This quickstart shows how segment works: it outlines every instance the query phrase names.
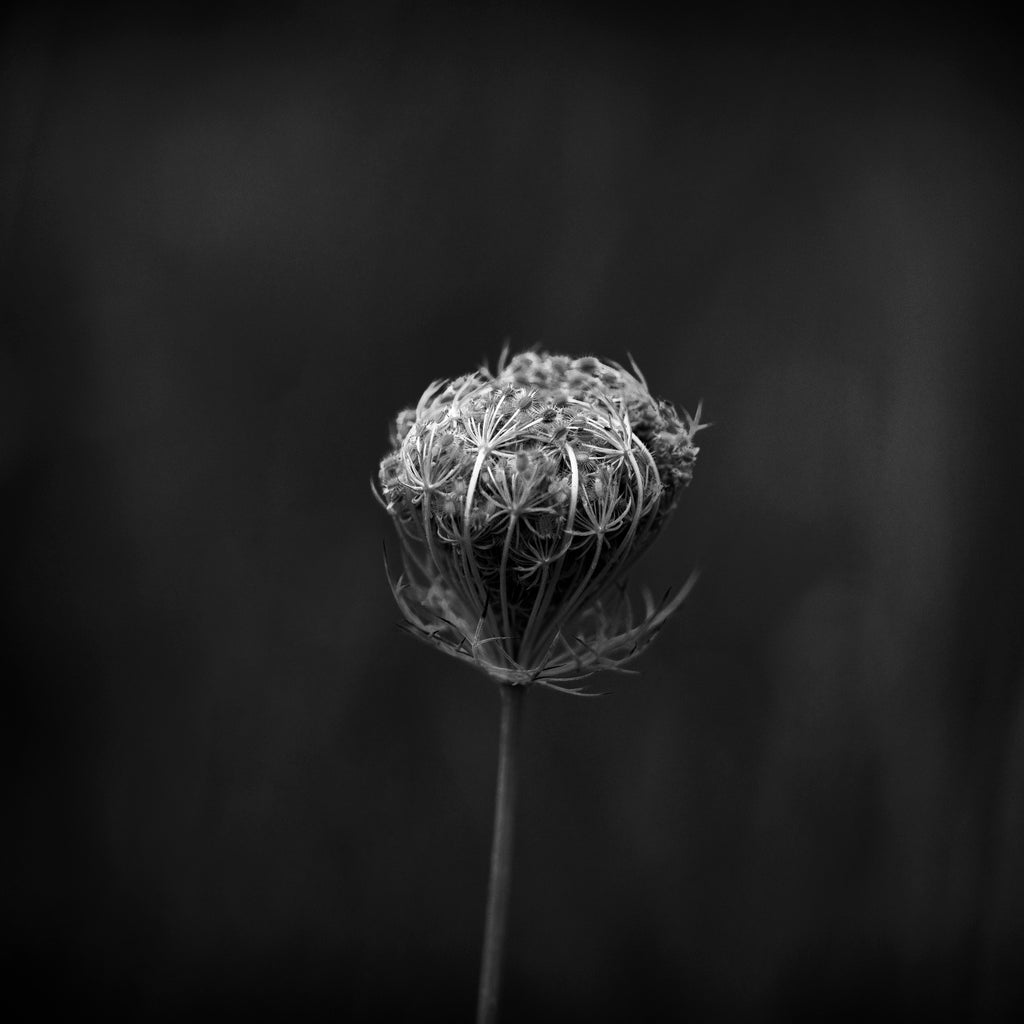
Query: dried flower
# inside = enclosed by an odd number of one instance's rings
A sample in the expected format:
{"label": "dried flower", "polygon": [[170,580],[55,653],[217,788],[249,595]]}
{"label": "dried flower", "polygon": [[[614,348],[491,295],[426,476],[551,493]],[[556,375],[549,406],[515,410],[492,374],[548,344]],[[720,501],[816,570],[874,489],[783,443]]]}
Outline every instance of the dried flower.
{"label": "dried flower", "polygon": [[486,368],[451,381],[431,383],[414,409],[398,413],[392,434],[392,450],[380,463],[380,500],[396,525],[402,544],[404,572],[391,586],[410,631],[453,655],[473,663],[504,684],[537,684],[580,693],[563,685],[605,668],[619,669],[641,651],[687,594],[693,577],[674,599],[657,604],[647,594],[645,614],[634,620],[623,575],[662,528],[682,488],[689,484],[698,450],[693,441],[702,426],[699,413],[680,417],[669,403],[655,401],[635,364],[631,373],[615,363],[526,351],[507,361],[506,350],[494,375]]}

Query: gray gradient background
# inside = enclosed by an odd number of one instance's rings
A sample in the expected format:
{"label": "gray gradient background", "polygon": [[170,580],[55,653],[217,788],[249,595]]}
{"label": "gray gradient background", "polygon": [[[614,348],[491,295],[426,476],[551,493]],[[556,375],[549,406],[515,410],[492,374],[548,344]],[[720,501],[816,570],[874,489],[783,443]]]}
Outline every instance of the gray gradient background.
{"label": "gray gradient background", "polygon": [[1012,80],[1018,46],[999,23],[875,14],[817,24],[795,7],[737,22],[512,10],[413,15],[393,7],[359,18],[310,4],[275,18],[240,7],[201,16],[166,7],[72,15],[58,7],[7,18],[3,35],[0,409],[5,715],[13,731],[5,808],[7,958],[34,1004],[146,1019],[242,1014],[340,1020],[469,1019],[473,1012],[491,816],[498,701],[486,680],[399,633],[380,558],[390,527],[368,491],[392,415],[432,380],[495,358],[503,341],[638,360],[657,393],[692,409],[702,397],[710,421],[692,489],[635,577],[663,588],[702,568],[694,595],[632,676],[597,679],[612,695],[589,702],[538,692],[529,697],[506,992],[508,1021],[875,1019],[916,1009],[933,1019],[1002,1020],[1018,1000],[1024,943],[1024,713],[1022,671],[1022,139]]}

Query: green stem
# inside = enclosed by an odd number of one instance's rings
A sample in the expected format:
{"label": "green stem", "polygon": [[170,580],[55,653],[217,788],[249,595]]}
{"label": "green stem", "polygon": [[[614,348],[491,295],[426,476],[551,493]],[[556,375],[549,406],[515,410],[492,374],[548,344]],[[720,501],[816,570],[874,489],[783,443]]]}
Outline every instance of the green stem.
{"label": "green stem", "polygon": [[514,810],[518,769],[518,757],[521,710],[525,687],[501,683],[499,687],[502,703],[496,797],[488,895],[478,1001],[477,1024],[493,1024],[497,1021],[508,906],[514,831]]}

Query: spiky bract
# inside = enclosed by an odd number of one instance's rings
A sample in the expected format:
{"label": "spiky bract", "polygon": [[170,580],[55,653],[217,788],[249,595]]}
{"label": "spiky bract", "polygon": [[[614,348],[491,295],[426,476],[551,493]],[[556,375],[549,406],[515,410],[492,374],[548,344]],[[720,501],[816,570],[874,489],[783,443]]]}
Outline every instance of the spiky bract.
{"label": "spiky bract", "polygon": [[485,368],[451,381],[431,383],[416,406],[397,415],[390,452],[382,461],[379,475],[382,500],[402,540],[404,572],[391,586],[410,630],[451,654],[473,662],[500,681],[513,684],[539,683],[559,689],[602,668],[620,668],[644,647],[687,594],[690,583],[671,601],[656,604],[647,596],[645,614],[634,620],[622,576],[655,536],[693,472],[700,412],[680,417],[670,405],[653,399],[641,374],[598,359],[524,352],[506,363],[504,355],[495,375]]}

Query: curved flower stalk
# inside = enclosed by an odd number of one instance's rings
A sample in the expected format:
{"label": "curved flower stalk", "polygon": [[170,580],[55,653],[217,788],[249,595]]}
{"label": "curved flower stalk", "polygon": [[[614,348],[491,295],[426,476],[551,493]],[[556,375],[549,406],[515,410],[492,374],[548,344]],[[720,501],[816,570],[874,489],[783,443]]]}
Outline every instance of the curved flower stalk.
{"label": "curved flower stalk", "polygon": [[415,406],[396,416],[391,450],[380,465],[380,500],[396,525],[402,544],[403,572],[391,585],[409,631],[449,654],[474,664],[500,682],[513,685],[537,684],[572,693],[584,692],[568,685],[602,669],[619,670],[642,651],[685,598],[694,580],[693,576],[674,598],[656,602],[647,594],[643,613],[635,615],[625,591],[623,576],[659,532],[694,470],[701,410],[680,417],[671,405],[655,400],[635,363],[632,373],[613,362],[528,351],[509,359],[505,350],[494,375],[486,367],[457,379],[431,383]]}

